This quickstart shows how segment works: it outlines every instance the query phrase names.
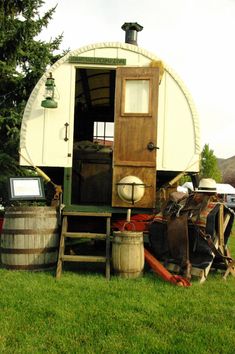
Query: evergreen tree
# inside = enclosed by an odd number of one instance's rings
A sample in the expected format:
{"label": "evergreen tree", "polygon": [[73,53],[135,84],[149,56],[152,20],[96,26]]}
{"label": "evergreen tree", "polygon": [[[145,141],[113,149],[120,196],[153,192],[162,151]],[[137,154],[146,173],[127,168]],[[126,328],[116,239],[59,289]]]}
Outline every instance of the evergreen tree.
{"label": "evergreen tree", "polygon": [[200,177],[203,178],[213,178],[217,183],[222,181],[222,177],[221,172],[218,166],[217,159],[212,149],[210,149],[209,144],[205,144],[201,154],[201,162]]}
{"label": "evergreen tree", "polygon": [[47,66],[55,62],[60,57],[54,55],[53,52],[58,49],[62,39],[62,35],[47,43],[36,38],[47,25],[55,12],[56,7],[49,10],[42,15],[40,13],[40,9],[45,2],[41,0],[0,0],[0,172],[0,198],[4,194],[7,177],[17,175],[24,173],[23,169],[18,167],[18,156],[19,134],[21,122],[25,105],[30,94],[39,79],[45,71]]}

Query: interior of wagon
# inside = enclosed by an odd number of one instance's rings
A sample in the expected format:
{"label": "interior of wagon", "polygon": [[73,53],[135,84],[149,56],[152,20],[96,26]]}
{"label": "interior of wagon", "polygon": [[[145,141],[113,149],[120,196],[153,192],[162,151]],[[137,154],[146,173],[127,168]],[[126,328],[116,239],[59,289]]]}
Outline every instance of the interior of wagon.
{"label": "interior of wagon", "polygon": [[73,171],[72,180],[72,203],[87,204],[91,203],[100,204],[110,204],[111,200],[112,162],[112,151],[114,131],[114,108],[115,86],[115,78],[116,74],[115,70],[77,68],[76,73],[75,102],[74,125]]}

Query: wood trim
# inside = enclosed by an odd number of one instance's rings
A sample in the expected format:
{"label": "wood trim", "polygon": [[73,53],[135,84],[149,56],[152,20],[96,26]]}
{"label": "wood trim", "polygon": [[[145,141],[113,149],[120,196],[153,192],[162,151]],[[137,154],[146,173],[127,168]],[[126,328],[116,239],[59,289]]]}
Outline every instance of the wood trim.
{"label": "wood trim", "polygon": [[112,215],[112,213],[104,212],[97,213],[95,212],[91,212],[75,211],[67,211],[62,213],[64,214],[62,215],[71,216],[85,216],[90,217],[88,216],[103,217],[111,217]]}
{"label": "wood trim", "polygon": [[229,221],[231,217],[231,215],[229,214],[227,214],[224,219],[223,229],[223,233],[224,233],[227,227]]}
{"label": "wood trim", "polygon": [[76,238],[93,239],[104,239],[106,238],[106,234],[100,233],[96,233],[80,232],[67,232],[63,234],[63,237]]}
{"label": "wood trim", "polygon": [[63,199],[63,203],[66,205],[71,205],[71,201],[72,187],[72,168],[68,167],[70,168],[64,168],[64,181]]}
{"label": "wood trim", "polygon": [[142,162],[136,161],[125,161],[118,159],[114,160],[115,166],[124,166],[135,167],[133,166],[140,167],[151,167],[155,168],[156,164],[156,163],[149,161]]}
{"label": "wood trim", "polygon": [[141,117],[147,117],[151,118],[151,114],[147,113],[121,113],[121,116],[124,117],[138,117],[136,118]]}

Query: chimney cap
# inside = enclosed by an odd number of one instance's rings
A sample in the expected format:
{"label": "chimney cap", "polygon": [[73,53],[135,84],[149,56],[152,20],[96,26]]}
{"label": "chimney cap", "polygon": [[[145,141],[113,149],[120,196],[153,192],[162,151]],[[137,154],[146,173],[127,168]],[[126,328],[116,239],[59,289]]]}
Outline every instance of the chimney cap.
{"label": "chimney cap", "polygon": [[132,30],[138,31],[136,32],[142,31],[143,27],[143,26],[140,25],[136,22],[128,22],[127,24],[127,22],[123,24],[121,28],[125,31]]}

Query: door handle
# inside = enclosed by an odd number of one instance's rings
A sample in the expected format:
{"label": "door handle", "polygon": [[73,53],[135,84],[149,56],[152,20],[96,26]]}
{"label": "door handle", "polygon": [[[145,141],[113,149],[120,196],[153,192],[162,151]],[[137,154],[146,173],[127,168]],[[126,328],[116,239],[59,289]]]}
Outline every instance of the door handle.
{"label": "door handle", "polygon": [[69,124],[67,123],[64,124],[65,128],[65,134],[64,141],[68,141],[69,140],[68,137],[68,128]]}
{"label": "door handle", "polygon": [[155,146],[153,142],[149,142],[147,146],[147,149],[150,151],[156,150],[160,148],[156,146]]}

